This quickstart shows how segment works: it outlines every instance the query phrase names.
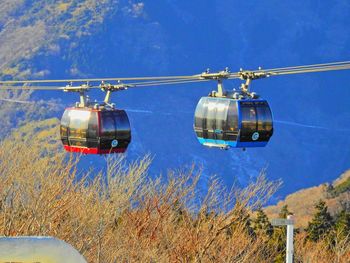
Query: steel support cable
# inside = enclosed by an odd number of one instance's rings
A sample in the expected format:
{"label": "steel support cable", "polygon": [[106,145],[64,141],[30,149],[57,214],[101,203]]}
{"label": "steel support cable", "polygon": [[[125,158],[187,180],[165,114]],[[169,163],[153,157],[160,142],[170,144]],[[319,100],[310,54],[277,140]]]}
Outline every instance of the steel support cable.
{"label": "steel support cable", "polygon": [[50,90],[54,91],[55,90],[63,90],[67,87],[57,86],[19,86],[1,85],[1,82],[0,85],[0,90]]}
{"label": "steel support cable", "polygon": [[263,69],[255,70],[243,70],[239,72],[235,73],[231,73],[227,79],[234,79],[241,78],[245,79],[249,78],[251,73],[252,79],[256,79],[266,77],[274,76],[278,75],[297,74],[317,72],[321,72],[339,70],[343,70],[350,69],[350,61],[343,62],[339,62],[323,64],[319,64],[304,66],[290,67],[274,69],[261,70]]}
{"label": "steel support cable", "polygon": [[119,78],[94,78],[88,79],[90,78],[82,79],[67,79],[45,80],[20,80],[4,81],[0,81],[0,84],[21,84],[50,83],[66,83],[87,82],[91,82],[112,81],[132,81],[141,80],[139,81],[146,80],[144,81],[151,80],[162,80],[166,81],[167,80],[188,79],[195,79],[199,78],[199,75],[189,75],[185,76],[171,76],[149,77],[141,77]]}
{"label": "steel support cable", "polygon": [[323,69],[331,69],[329,70],[340,68],[346,67],[350,67],[350,64],[344,64],[340,65],[329,66],[315,67],[299,68],[295,69],[291,68],[292,69],[275,70],[267,71],[270,72],[276,72],[293,71],[300,71],[314,69],[312,70]]}
{"label": "steel support cable", "polygon": [[341,70],[345,70],[350,69],[350,64],[348,65],[329,67],[322,67],[312,68],[300,69],[292,70],[274,71],[270,71],[266,73],[271,74],[271,76],[277,75],[281,75],[300,74],[306,73],[321,72],[330,71]]}
{"label": "steel support cable", "polygon": [[[56,83],[96,82],[107,81],[128,81],[124,84],[137,87],[141,87],[161,85],[181,84],[199,82],[208,81],[214,79],[204,79],[203,74],[196,74],[198,75],[184,76],[145,77],[123,78],[109,78],[101,79],[103,78],[85,79],[76,79],[54,80],[35,80],[13,81],[0,81],[0,89],[17,89],[40,90],[60,90],[69,89],[69,86],[64,87],[52,86],[26,86],[25,84],[38,84],[43,83],[43,84]],[[261,69],[254,71],[245,71],[228,74],[224,79],[237,79],[242,78],[242,74],[246,72],[257,73],[266,73],[268,76],[294,74],[340,70],[350,69],[350,61],[344,61],[342,62],[338,62],[299,66],[289,67],[261,70]],[[98,88],[101,86],[93,85],[91,86],[87,86],[87,88]],[[12,84],[24,84],[23,86],[9,86]],[[134,80],[138,80],[141,82],[130,83],[128,82]]]}
{"label": "steel support cable", "polygon": [[297,74],[313,72],[322,71],[326,71],[339,70],[350,69],[350,61],[345,61],[343,62],[338,62],[330,63],[318,64],[302,66],[298,66],[279,68],[268,69],[248,70],[243,70],[239,72],[230,73],[228,79],[233,79],[242,78],[243,75],[247,73],[253,73],[257,74],[260,73],[264,74],[265,72],[267,78],[268,77],[274,75],[282,75],[283,71],[289,74]]}
{"label": "steel support cable", "polygon": [[[145,87],[149,86],[166,85],[170,85],[183,84],[190,83],[203,82],[210,81],[210,79],[178,79],[180,80],[164,81],[141,82],[135,83],[124,83],[127,87],[128,88]],[[20,86],[0,85],[0,90],[53,90],[69,90],[70,86],[63,87],[59,86]],[[102,87],[99,85],[93,85],[91,86],[87,86],[86,89],[98,89]]]}
{"label": "steel support cable", "polygon": [[167,80],[150,81],[136,82],[123,82],[121,85],[125,84],[127,87],[129,84],[131,89],[133,86],[137,87],[142,86],[146,84],[147,86],[156,85],[168,85],[173,83],[176,84],[179,82],[181,83],[189,81],[192,82],[200,81],[204,79],[202,79],[198,77],[197,78],[189,79],[185,79]]}
{"label": "steel support cable", "polygon": [[273,71],[278,71],[289,70],[300,69],[314,67],[312,68],[327,66],[334,66],[346,64],[350,64],[350,61],[345,61],[341,62],[335,62],[319,64],[315,64],[300,66],[294,66],[288,67],[276,68],[266,69],[262,69],[262,71],[268,71],[266,72]]}
{"label": "steel support cable", "polygon": [[157,86],[158,85],[173,85],[180,84],[193,83],[197,83],[202,82],[213,81],[210,79],[198,79],[196,80],[192,80],[172,82],[154,83],[148,83],[146,82],[142,84],[141,83],[134,86],[135,87],[137,88],[138,87]]}
{"label": "steel support cable", "polygon": [[[130,88],[142,86],[146,85],[147,86],[166,85],[182,83],[202,81],[204,79],[182,79],[166,81],[166,80],[153,81],[135,82],[137,83],[131,82],[132,83],[127,82],[119,84],[115,84],[115,86],[119,85],[121,86],[125,85],[128,88]],[[57,90],[62,90],[67,89],[68,91],[71,86],[67,85],[66,87],[58,86],[34,86],[26,85],[20,86],[18,85],[14,86],[6,85],[2,85],[4,86],[0,86],[0,89],[17,89],[15,88],[22,89],[30,89]],[[92,89],[101,88],[103,87],[100,85],[90,85],[85,87],[88,89]]]}
{"label": "steel support cable", "polygon": [[[265,72],[271,76],[281,75],[300,74],[304,73],[321,72],[328,71],[343,70],[350,69],[350,64],[343,63],[340,65],[333,65],[310,67],[312,66],[304,67],[297,67],[284,68],[283,70],[279,70],[261,71]],[[127,85],[126,86],[130,85],[129,88],[138,87],[142,87],[162,85],[171,85],[191,83],[202,82],[210,81],[212,79],[203,79],[200,75],[196,75],[191,78],[185,78],[174,80],[170,80],[148,81],[139,82],[133,83],[123,83]],[[19,86],[1,85],[0,90],[9,90],[13,89],[30,90],[63,90],[68,89],[69,91],[69,86],[64,87],[60,86]],[[241,76],[237,73],[231,73],[226,79],[239,79]],[[102,88],[98,85],[86,86],[87,89],[91,89]]]}

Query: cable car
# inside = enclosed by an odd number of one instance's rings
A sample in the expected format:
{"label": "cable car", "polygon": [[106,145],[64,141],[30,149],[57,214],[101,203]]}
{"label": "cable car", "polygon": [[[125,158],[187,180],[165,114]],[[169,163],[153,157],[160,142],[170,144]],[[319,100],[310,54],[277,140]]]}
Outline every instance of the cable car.
{"label": "cable car", "polygon": [[62,142],[66,151],[71,152],[78,152],[86,154],[98,154],[121,153],[125,152],[131,140],[131,131],[128,117],[125,111],[113,108],[114,107],[74,107],[66,109],[61,120],[60,133]]}
{"label": "cable car", "polygon": [[195,113],[194,128],[197,137],[200,143],[206,146],[227,149],[231,147],[237,148],[258,147],[265,147],[273,134],[273,123],[272,114],[268,102],[262,99],[243,98],[215,97],[207,96],[209,97],[202,97],[197,105]]}
{"label": "cable car", "polygon": [[[267,101],[259,98],[255,92],[250,92],[249,88],[252,81],[274,76],[350,69],[350,61],[343,61],[311,65],[279,68],[264,70],[260,67],[254,71],[242,69],[238,72],[232,73],[226,67],[223,71],[211,73],[209,69],[200,74],[188,76],[170,76],[119,78],[98,79],[44,80],[0,81],[0,90],[62,90],[66,92],[79,92],[80,102],[77,102],[76,107],[66,109],[61,121],[61,139],[66,150],[72,152],[80,152],[88,154],[101,154],[117,152],[125,152],[131,140],[131,133],[129,121],[125,111],[116,109],[113,105],[109,103],[112,92],[124,90],[129,88],[162,85],[171,85],[214,80],[218,82],[217,91],[213,91],[206,97],[201,98],[195,112],[194,129],[200,143],[207,146],[227,149],[231,147],[237,148],[256,147],[265,147],[273,134],[273,120],[271,111]],[[103,103],[91,106],[85,93],[93,88],[99,88],[106,93]],[[225,91],[223,87],[223,80],[238,79],[246,82],[241,84],[239,92],[233,91]],[[64,87],[51,85],[66,82],[70,83]],[[31,84],[42,84],[44,83],[50,84],[46,86],[31,86]],[[73,86],[73,83],[86,82],[78,86]],[[117,84],[106,83],[105,81],[117,81]],[[100,85],[95,84],[100,81]],[[130,81],[139,81],[134,83]]]}

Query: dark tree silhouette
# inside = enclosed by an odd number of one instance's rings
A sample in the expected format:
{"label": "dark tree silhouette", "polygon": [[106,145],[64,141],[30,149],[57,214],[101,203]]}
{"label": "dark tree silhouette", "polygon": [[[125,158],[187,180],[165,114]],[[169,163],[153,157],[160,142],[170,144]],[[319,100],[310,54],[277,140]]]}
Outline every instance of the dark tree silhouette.
{"label": "dark tree silhouette", "polygon": [[315,206],[316,211],[313,217],[306,230],[307,234],[309,240],[316,242],[323,237],[327,236],[330,232],[332,229],[334,225],[333,220],[329,212],[325,202],[321,199]]}
{"label": "dark tree silhouette", "polygon": [[273,233],[273,228],[267,216],[263,210],[262,209],[258,209],[256,218],[253,222],[253,228],[255,232],[255,233],[259,234],[258,233],[268,236],[266,237],[271,237]]}

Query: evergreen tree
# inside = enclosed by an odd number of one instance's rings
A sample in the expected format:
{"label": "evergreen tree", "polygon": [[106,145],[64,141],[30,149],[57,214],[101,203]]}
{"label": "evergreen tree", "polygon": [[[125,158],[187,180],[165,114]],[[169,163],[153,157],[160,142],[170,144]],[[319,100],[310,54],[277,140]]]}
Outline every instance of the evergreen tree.
{"label": "evergreen tree", "polygon": [[314,215],[313,219],[310,221],[306,230],[307,234],[309,240],[316,242],[321,238],[327,236],[330,232],[332,230],[333,226],[334,225],[333,220],[324,201],[320,200],[315,206],[316,212]]}
{"label": "evergreen tree", "polygon": [[255,237],[255,234],[253,229],[251,225],[252,221],[248,212],[244,207],[238,214],[238,218],[235,220],[237,223],[232,224],[231,227],[227,228],[226,233],[228,236],[232,237],[232,233],[235,231],[236,227],[243,227],[243,229],[249,236],[254,237]]}
{"label": "evergreen tree", "polygon": [[270,255],[274,250],[275,252],[274,246],[271,245],[271,240],[273,233],[273,227],[268,218],[266,214],[262,209],[263,208],[259,208],[256,212],[256,218],[251,220],[253,232],[255,237],[257,237],[259,240],[263,241],[263,247],[264,252],[262,254],[261,261],[265,261],[268,259],[264,257]]}
{"label": "evergreen tree", "polygon": [[276,263],[283,263],[285,262],[286,252],[286,231],[285,227],[281,227],[277,226],[279,227],[274,227],[274,230],[273,235],[271,241],[271,243],[275,248],[278,253],[274,261]]}
{"label": "evergreen tree", "polygon": [[252,219],[251,221],[250,214],[248,212],[244,212],[246,213],[242,214],[242,218],[241,219],[243,223],[244,221],[244,229],[246,232],[248,234],[253,237],[254,236],[255,236],[254,230],[253,229],[251,225]]}
{"label": "evergreen tree", "polygon": [[261,233],[268,237],[271,237],[273,233],[273,228],[267,216],[264,211],[261,208],[257,210],[257,214],[256,218],[253,222],[253,228],[256,234]]}

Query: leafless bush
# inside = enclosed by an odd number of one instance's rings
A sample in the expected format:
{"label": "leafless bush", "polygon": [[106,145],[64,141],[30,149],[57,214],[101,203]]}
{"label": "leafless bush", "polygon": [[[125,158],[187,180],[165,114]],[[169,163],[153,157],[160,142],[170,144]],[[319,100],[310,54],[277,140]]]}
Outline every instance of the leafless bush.
{"label": "leafless bush", "polygon": [[[0,146],[0,235],[10,236],[27,235],[38,235],[55,236],[73,245],[91,262],[172,262],[176,261],[215,262],[272,262],[276,255],[275,247],[263,237],[251,232],[249,225],[249,216],[252,210],[263,205],[280,184],[268,182],[263,174],[243,189],[235,187],[229,190],[225,189],[217,178],[212,179],[206,192],[199,191],[198,183],[201,171],[194,166],[189,169],[170,172],[167,177],[150,178],[147,171],[152,159],[148,156],[128,164],[123,158],[109,157],[106,172],[95,175],[91,173],[80,174],[77,169],[78,157],[68,156],[60,151],[48,153],[42,149],[35,136],[28,136],[21,140],[15,136],[3,141]],[[320,258],[329,259],[337,254],[340,263],[350,248],[342,243],[335,252],[325,248],[323,243],[313,244],[305,242],[304,237],[300,234],[297,238],[296,256],[302,262],[308,260],[320,262]]]}
{"label": "leafless bush", "polygon": [[[80,158],[68,157],[60,152],[44,156],[37,137],[31,136],[24,140],[14,137],[2,141],[0,156],[0,233],[5,236],[28,235],[46,235],[55,236],[72,244],[91,262],[140,261],[227,261],[234,259],[238,262],[247,262],[256,261],[262,252],[261,243],[247,233],[241,214],[246,213],[275,189],[276,185],[269,183],[262,177],[243,190],[237,189],[226,191],[215,178],[200,202],[198,200],[197,183],[201,173],[194,168],[184,171],[170,172],[166,179],[159,178],[151,179],[146,175],[151,160],[149,156],[128,165],[122,158],[109,159],[106,174],[100,173],[92,179],[90,174],[79,175],[76,166]],[[256,198],[258,193],[261,198]]]}
{"label": "leafless bush", "polygon": [[296,262],[315,262],[326,263],[330,262],[339,263],[345,263],[349,262],[350,254],[350,240],[349,236],[344,236],[334,230],[333,239],[329,238],[322,239],[317,242],[312,242],[307,240],[306,233],[301,233],[296,236],[295,254]]}

